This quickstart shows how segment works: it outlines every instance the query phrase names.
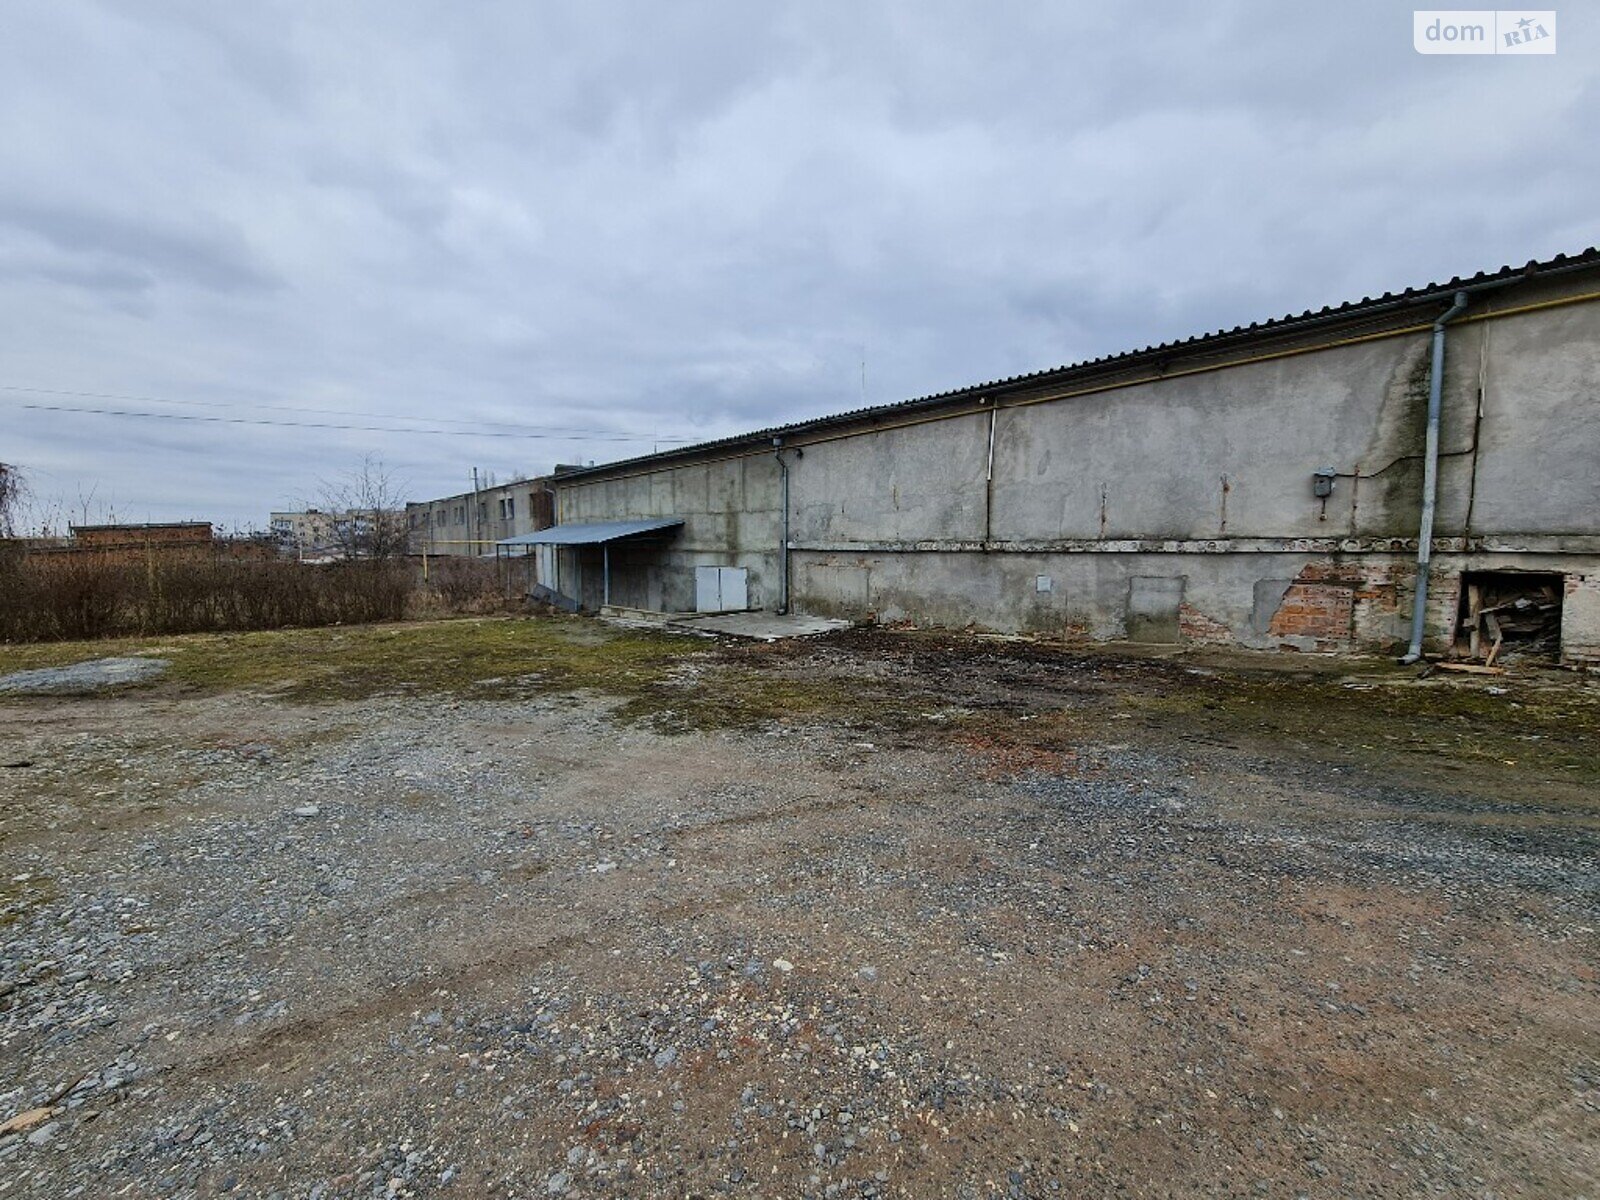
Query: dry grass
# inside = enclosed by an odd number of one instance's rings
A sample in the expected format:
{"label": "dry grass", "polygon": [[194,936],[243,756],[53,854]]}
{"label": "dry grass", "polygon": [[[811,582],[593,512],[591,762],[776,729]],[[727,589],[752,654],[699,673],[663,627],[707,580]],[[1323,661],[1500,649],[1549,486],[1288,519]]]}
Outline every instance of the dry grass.
{"label": "dry grass", "polygon": [[[1021,649],[1005,653],[983,686],[962,693],[951,680],[980,678],[974,657],[996,658],[994,646],[882,633],[769,647],[610,627],[579,617],[484,617],[355,626],[0,646],[0,673],[116,655],[147,654],[173,663],[165,678],[139,687],[199,694],[246,690],[312,704],[388,694],[452,694],[487,699],[584,692],[614,698],[619,717],[665,731],[756,727],[780,722],[819,720],[938,744],[956,738],[1003,775],[1058,766],[1087,742],[1117,740],[1133,727],[1163,731],[1173,739],[1265,751],[1284,743],[1341,763],[1410,761],[1456,772],[1585,784],[1600,782],[1600,694],[1577,677],[1546,675],[1495,681],[1417,680],[1384,667],[1355,676],[1265,662],[1197,667],[1192,660],[1152,662]],[[961,715],[934,719],[930,712],[955,703]],[[902,664],[909,648],[938,658]],[[865,672],[873,661],[893,669]]]}
{"label": "dry grass", "polygon": [[[749,727],[792,718],[882,718],[899,710],[889,699],[838,679],[788,679],[743,664],[700,638],[612,628],[576,617],[487,617],[355,626],[0,646],[0,673],[67,664],[108,656],[147,655],[169,659],[172,668],[159,681],[129,686],[203,693],[249,690],[296,702],[342,701],[384,694],[459,694],[484,700],[554,693],[590,692],[618,699],[619,716],[670,732],[722,727]],[[715,673],[714,684],[699,678],[702,671]]]}

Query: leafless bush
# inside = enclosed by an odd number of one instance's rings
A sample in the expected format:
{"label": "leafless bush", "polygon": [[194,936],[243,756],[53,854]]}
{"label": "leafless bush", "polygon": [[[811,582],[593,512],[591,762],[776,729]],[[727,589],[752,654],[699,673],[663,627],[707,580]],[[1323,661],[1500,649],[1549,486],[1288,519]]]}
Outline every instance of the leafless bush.
{"label": "leafless bush", "polygon": [[85,553],[36,553],[10,556],[0,563],[0,640],[11,642],[259,629],[397,620],[405,616],[415,586],[412,569],[403,562],[368,560],[317,565],[223,557],[154,555],[138,561]]}
{"label": "leafless bush", "polygon": [[118,615],[125,609],[132,584],[132,572],[124,565],[103,563],[85,556],[43,556],[18,553],[7,556],[0,582],[0,637],[7,641],[30,641],[101,637],[117,632]]}
{"label": "leafless bush", "polygon": [[498,564],[474,558],[444,557],[431,560],[426,589],[434,606],[448,612],[465,613],[482,613],[505,607],[508,600],[508,589]]}

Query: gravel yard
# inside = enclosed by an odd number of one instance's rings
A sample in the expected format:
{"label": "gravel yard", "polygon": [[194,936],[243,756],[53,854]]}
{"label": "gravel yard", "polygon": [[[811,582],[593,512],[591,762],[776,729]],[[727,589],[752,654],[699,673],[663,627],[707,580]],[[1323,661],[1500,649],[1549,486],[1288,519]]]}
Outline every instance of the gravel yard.
{"label": "gravel yard", "polygon": [[173,662],[172,675],[90,695],[0,698],[0,1122],[0,1196],[549,1197],[1600,1196],[1600,707],[1593,682],[1560,674],[1419,680],[1386,664],[1170,658],[880,630],[759,647],[610,629],[579,620],[505,620],[47,649],[0,648],[0,671],[147,650]]}

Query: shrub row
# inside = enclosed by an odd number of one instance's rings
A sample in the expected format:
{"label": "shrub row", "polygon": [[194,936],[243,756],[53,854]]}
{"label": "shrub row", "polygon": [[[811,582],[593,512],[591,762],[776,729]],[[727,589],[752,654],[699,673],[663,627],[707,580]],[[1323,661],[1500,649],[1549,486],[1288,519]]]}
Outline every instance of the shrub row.
{"label": "shrub row", "polygon": [[409,562],[366,560],[317,565],[203,556],[152,556],[142,561],[83,553],[27,554],[0,549],[0,641],[15,642],[266,629],[403,619],[412,611],[483,611],[504,604],[505,596],[492,564],[464,562],[430,570],[430,587],[423,589],[417,568]]}

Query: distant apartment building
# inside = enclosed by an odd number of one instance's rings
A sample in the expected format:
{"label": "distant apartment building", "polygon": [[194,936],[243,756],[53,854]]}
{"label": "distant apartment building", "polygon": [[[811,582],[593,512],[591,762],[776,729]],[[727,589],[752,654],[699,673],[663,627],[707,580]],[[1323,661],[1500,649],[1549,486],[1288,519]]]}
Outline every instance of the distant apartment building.
{"label": "distant apartment building", "polygon": [[386,554],[392,548],[405,546],[400,532],[403,518],[398,510],[348,510],[335,512],[309,508],[302,511],[276,511],[269,514],[271,536],[283,555],[308,562],[322,562]]}
{"label": "distant apartment building", "polygon": [[316,558],[331,554],[334,518],[332,514],[313,508],[302,511],[275,511],[269,514],[269,529],[274,540],[285,555],[300,558]]}
{"label": "distant apartment building", "polygon": [[554,524],[553,495],[548,477],[515,481],[434,500],[406,504],[405,520],[408,543],[411,554],[454,556],[494,556],[497,541],[543,530]]}

